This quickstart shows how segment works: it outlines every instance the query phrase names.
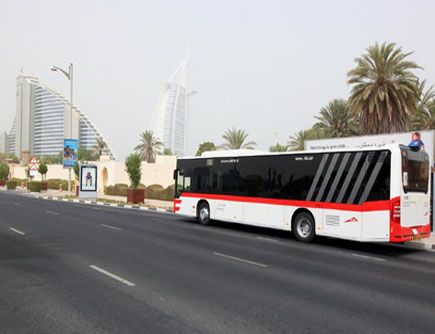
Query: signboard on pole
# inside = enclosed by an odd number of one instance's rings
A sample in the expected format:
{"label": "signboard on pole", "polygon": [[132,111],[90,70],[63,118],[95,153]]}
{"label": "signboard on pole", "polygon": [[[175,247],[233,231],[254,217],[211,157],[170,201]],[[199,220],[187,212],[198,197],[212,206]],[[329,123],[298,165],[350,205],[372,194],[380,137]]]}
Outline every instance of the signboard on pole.
{"label": "signboard on pole", "polygon": [[63,160],[63,167],[66,168],[73,168],[77,165],[78,161],[78,152],[79,140],[77,139],[64,139]]}
{"label": "signboard on pole", "polygon": [[79,191],[79,198],[97,198],[98,173],[97,166],[93,165],[80,165],[80,173],[79,178],[80,182]]}
{"label": "signboard on pole", "polygon": [[29,167],[29,176],[32,177],[36,177],[38,173],[39,167],[39,161],[34,155],[31,159]]}

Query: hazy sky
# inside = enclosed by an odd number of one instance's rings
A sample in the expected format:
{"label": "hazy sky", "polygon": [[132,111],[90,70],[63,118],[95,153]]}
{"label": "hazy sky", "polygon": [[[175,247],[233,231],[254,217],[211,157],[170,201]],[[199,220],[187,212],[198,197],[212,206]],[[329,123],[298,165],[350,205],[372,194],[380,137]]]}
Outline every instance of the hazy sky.
{"label": "hazy sky", "polygon": [[52,64],[65,67],[72,61],[75,65],[75,102],[90,118],[110,143],[119,158],[129,154],[138,142],[139,132],[149,129],[161,86],[186,55],[186,43],[189,42],[191,87],[199,93],[192,98],[189,118],[188,153],[194,153],[199,143],[208,140],[221,144],[222,132],[233,126],[245,128],[260,149],[267,149],[275,140],[274,132],[278,131],[281,142],[286,142],[291,134],[312,124],[320,108],[334,98],[346,98],[349,92],[345,75],[353,65],[353,60],[375,41],[394,41],[406,51],[415,51],[412,59],[425,68],[417,74],[435,85],[435,1],[420,1],[251,1],[144,1],[122,0],[88,1],[0,0],[0,131],[9,131],[15,112],[15,80],[20,70],[40,78],[41,82],[68,96],[68,83],[65,78],[49,70]]}

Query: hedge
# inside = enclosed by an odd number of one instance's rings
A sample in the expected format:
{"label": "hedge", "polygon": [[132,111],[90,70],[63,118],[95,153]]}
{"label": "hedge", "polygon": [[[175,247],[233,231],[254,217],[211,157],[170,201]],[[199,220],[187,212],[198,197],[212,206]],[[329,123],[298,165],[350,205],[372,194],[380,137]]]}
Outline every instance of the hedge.
{"label": "hedge", "polygon": [[[138,188],[141,189],[145,189],[145,198],[148,199],[164,200],[168,201],[172,201],[174,197],[174,186],[170,186],[166,188],[160,185],[156,185],[156,184],[146,187],[141,183]],[[117,184],[113,186],[106,186],[104,190],[106,195],[123,196],[127,196],[128,185],[124,184]]]}
{"label": "hedge", "polygon": [[32,181],[28,183],[28,188],[30,191],[31,192],[41,192],[42,187],[42,183],[39,181]]}
{"label": "hedge", "polygon": [[17,181],[15,180],[8,180],[6,183],[7,189],[10,190],[15,190],[17,187]]}
{"label": "hedge", "polygon": [[46,181],[48,186],[48,189],[52,189],[59,190],[60,186],[61,186],[64,191],[68,190],[68,181],[60,179],[50,179]]}

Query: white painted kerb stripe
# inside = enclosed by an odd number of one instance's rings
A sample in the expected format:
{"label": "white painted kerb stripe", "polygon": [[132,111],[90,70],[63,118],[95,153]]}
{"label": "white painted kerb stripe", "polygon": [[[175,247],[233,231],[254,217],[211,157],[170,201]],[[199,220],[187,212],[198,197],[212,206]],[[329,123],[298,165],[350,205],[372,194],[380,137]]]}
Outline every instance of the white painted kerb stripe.
{"label": "white painted kerb stripe", "polygon": [[244,259],[228,255],[223,254],[215,252],[213,254],[217,256],[218,256],[226,258],[237,261],[253,265],[259,266],[265,268],[269,267],[268,266],[264,264],[259,263]]}
{"label": "white painted kerb stripe", "polygon": [[20,235],[24,236],[25,234],[25,233],[19,230],[12,227],[9,228],[9,229],[14,232]]}
{"label": "white painted kerb stripe", "polygon": [[129,281],[122,278],[107,271],[94,265],[90,265],[89,267],[101,273],[118,281],[126,285],[131,287],[135,286],[135,284],[130,282]]}

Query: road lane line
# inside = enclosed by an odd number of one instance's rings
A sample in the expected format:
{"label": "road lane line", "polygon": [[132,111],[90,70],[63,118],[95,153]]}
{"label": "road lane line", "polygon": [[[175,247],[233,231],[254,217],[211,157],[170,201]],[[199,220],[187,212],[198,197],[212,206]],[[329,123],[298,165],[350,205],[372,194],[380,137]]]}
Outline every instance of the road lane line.
{"label": "road lane line", "polygon": [[278,240],[270,238],[258,236],[257,239],[262,240],[274,242],[278,242]]}
{"label": "road lane line", "polygon": [[386,260],[381,258],[370,256],[354,253],[352,253],[353,256],[369,259],[370,259],[378,261],[386,261]]}
{"label": "road lane line", "polygon": [[94,210],[101,210],[101,208],[95,207],[91,208]]}
{"label": "road lane line", "polygon": [[92,269],[97,271],[120,282],[128,286],[133,287],[135,286],[135,284],[130,282],[129,281],[122,278],[107,271],[94,265],[93,265],[88,266]]}
{"label": "road lane line", "polygon": [[17,206],[23,207],[21,206],[24,206],[20,203],[16,202],[12,203]]}
{"label": "road lane line", "polygon": [[11,231],[23,236],[26,235],[25,233],[19,230],[12,227],[9,228]]}
{"label": "road lane line", "polygon": [[232,256],[219,253],[215,252],[213,254],[217,256],[218,256],[241,262],[248,264],[249,264],[265,268],[269,267],[268,266],[264,264],[255,262],[248,260]]}
{"label": "road lane line", "polygon": [[104,224],[100,224],[101,226],[111,229],[115,230],[122,231],[122,229],[118,227],[113,226]]}
{"label": "road lane line", "polygon": [[59,215],[59,213],[53,211],[47,210],[45,212],[52,215]]}

